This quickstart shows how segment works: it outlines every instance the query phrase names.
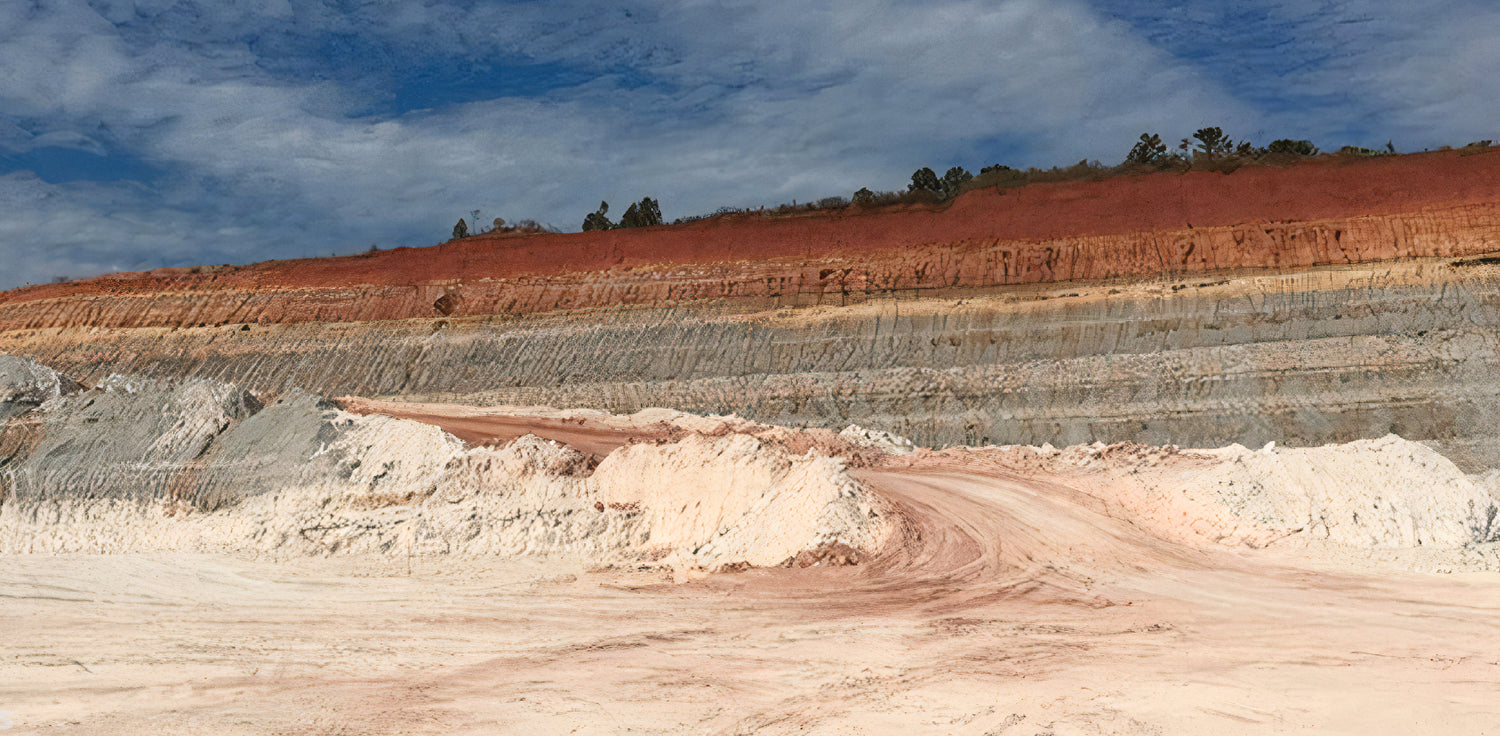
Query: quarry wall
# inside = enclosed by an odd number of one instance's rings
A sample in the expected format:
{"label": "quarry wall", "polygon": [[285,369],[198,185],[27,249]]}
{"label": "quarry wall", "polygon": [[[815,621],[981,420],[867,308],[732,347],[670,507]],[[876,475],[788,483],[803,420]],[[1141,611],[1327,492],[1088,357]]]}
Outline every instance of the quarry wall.
{"label": "quarry wall", "polygon": [[1396,434],[1431,443],[1469,469],[1500,465],[1500,359],[1496,359],[1500,267],[1486,259],[1500,244],[1500,153],[1451,153],[1241,170],[1228,174],[1165,174],[969,193],[946,208],[915,207],[770,218],[743,216],[640,231],[475,238],[426,249],[401,249],[358,257],[128,275],[0,293],[0,352],[29,357],[91,385],[116,372],[165,379],[208,377],[270,398],[291,390],[443,401],[589,407],[624,413],[655,406],[838,429],[850,423],[898,432],[922,444],[1138,442],[1216,447],[1227,443],[1311,445]]}

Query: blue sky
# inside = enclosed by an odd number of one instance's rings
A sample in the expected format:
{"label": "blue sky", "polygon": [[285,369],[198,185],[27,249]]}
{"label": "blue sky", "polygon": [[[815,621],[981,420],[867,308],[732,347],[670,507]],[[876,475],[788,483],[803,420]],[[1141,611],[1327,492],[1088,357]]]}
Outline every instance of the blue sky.
{"label": "blue sky", "polygon": [[479,208],[485,217],[532,218],[574,231],[601,199],[622,210],[629,201],[653,195],[669,219],[730,205],[750,206],[847,194],[858,188],[900,189],[919,166],[1051,166],[1087,158],[1116,163],[1144,130],[1174,141],[1205,125],[1221,125],[1236,139],[1310,138],[1326,149],[1351,144],[1411,151],[1500,137],[1500,6],[1490,0],[1411,3],[1392,0],[1031,0],[882,2],[513,0],[509,2],[270,0],[175,2],[171,0],[0,0],[0,276],[0,288],[111,271],[358,252],[370,246],[427,245],[443,239],[457,218]]}

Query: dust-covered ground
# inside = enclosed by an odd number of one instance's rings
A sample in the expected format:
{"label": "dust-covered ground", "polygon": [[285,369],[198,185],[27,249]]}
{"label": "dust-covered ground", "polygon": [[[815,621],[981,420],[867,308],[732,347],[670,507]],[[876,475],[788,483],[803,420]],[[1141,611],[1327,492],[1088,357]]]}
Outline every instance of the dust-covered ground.
{"label": "dust-covered ground", "polygon": [[65,383],[41,365],[11,362],[13,410],[0,449],[0,724],[24,733],[117,734],[593,733],[598,734],[1485,734],[1500,726],[1500,474],[1468,475],[1432,448],[1394,436],[1325,447],[1193,450],[1137,445],[923,449],[876,429],[804,430],[661,410],[622,416],[575,410],[451,407],[291,395],[265,403],[227,384],[112,378],[91,389]]}
{"label": "dust-covered ground", "polygon": [[368,555],[270,560],[176,552],[109,555],[9,555],[0,569],[6,635],[0,641],[0,705],[20,733],[682,733],[948,734],[1491,733],[1500,722],[1500,582],[1494,573],[1337,572],[1290,565],[1264,554],[1167,543],[1055,483],[931,468],[859,471],[862,480],[903,508],[904,525],[887,549],[857,566],[755,569],[668,583],[669,571],[591,571],[575,561]]}

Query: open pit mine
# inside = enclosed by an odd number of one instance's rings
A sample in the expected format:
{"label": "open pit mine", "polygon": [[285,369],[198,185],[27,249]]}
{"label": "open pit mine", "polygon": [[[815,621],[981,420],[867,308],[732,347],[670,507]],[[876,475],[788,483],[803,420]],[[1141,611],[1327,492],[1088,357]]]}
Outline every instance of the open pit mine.
{"label": "open pit mine", "polygon": [[0,292],[0,722],[31,733],[1135,734],[1481,734],[1500,730],[1500,148],[1372,158],[1325,157],[1296,165],[977,189],[948,203],[722,216],[680,225],[572,234],[498,233],[350,257],[130,273]]}

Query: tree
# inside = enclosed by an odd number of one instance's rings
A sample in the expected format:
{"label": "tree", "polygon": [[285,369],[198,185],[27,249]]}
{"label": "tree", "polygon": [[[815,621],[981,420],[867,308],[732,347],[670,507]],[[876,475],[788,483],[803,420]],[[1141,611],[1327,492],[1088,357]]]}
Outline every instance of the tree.
{"label": "tree", "polygon": [[643,197],[640,203],[641,214],[644,221],[644,226],[654,226],[663,224],[664,220],[657,200],[649,197]]}
{"label": "tree", "polygon": [[1155,164],[1166,159],[1167,153],[1167,148],[1158,134],[1149,134],[1143,133],[1138,141],[1127,156],[1127,163],[1147,165]]}
{"label": "tree", "polygon": [[583,231],[604,230],[612,229],[616,226],[606,217],[609,207],[608,202],[602,201],[596,212],[588,214],[585,219],[582,227]]}
{"label": "tree", "polygon": [[467,222],[462,218],[460,218],[453,228],[452,237],[455,240],[465,238],[469,235]]}
{"label": "tree", "polygon": [[941,184],[936,174],[931,168],[924,167],[913,173],[910,188],[911,191],[926,191],[941,195],[942,189]]}
{"label": "tree", "polygon": [[650,197],[645,197],[640,202],[631,204],[623,216],[617,227],[623,228],[646,227],[663,224],[658,202]]}
{"label": "tree", "polygon": [[1195,132],[1193,138],[1199,141],[1197,151],[1211,158],[1217,158],[1228,154],[1234,149],[1235,143],[1224,134],[1220,127],[1206,127]]}
{"label": "tree", "polygon": [[618,228],[631,228],[643,226],[643,217],[640,212],[638,203],[631,203],[616,226]]}
{"label": "tree", "polygon": [[1270,143],[1266,150],[1273,154],[1284,154],[1300,156],[1317,156],[1320,150],[1310,141],[1306,140],[1279,139]]}
{"label": "tree", "polygon": [[851,201],[855,204],[865,206],[873,204],[875,199],[874,192],[866,187],[862,187],[853,194]]}
{"label": "tree", "polygon": [[955,196],[959,193],[962,187],[968,182],[973,179],[973,175],[966,170],[960,167],[952,167],[945,174],[941,183],[942,193],[945,198]]}

